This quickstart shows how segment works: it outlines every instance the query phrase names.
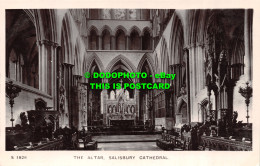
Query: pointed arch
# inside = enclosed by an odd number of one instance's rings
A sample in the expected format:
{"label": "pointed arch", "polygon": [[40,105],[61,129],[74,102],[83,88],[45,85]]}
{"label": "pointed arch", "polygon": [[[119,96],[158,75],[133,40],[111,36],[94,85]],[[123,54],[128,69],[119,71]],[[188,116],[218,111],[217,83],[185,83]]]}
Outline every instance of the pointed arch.
{"label": "pointed arch", "polygon": [[61,40],[62,54],[62,56],[63,62],[73,64],[73,59],[72,55],[74,54],[74,49],[72,39],[72,33],[71,22],[68,16],[68,14],[65,14],[65,15],[62,22]]}
{"label": "pointed arch", "polygon": [[169,65],[169,55],[168,50],[167,43],[164,37],[162,37],[161,48],[160,52],[161,54],[161,61],[160,70],[161,68],[160,72],[163,72],[168,73]]}
{"label": "pointed arch", "polygon": [[131,27],[129,31],[129,35],[128,33],[129,36],[133,31],[136,31],[140,37],[142,33],[141,31],[138,27],[134,25],[134,26]]}
{"label": "pointed arch", "polygon": [[152,28],[145,26],[147,27],[144,27],[142,31],[141,36],[143,36],[145,32],[148,32],[150,35],[151,37],[153,33],[151,29]]}
{"label": "pointed arch", "polygon": [[85,56],[86,58],[84,59],[83,68],[83,72],[90,72],[91,65],[92,65],[94,61],[97,65],[100,71],[101,72],[105,72],[105,70],[102,62],[99,57],[98,57],[96,53],[93,53],[93,54],[89,56],[90,57]]}
{"label": "pointed arch", "polygon": [[[34,10],[35,25],[37,34],[37,39],[38,41],[45,40],[51,41],[55,43],[57,43],[57,24],[56,15],[57,15],[55,10],[53,9],[43,9],[41,10]],[[27,12],[28,14],[28,9]]]}
{"label": "pointed arch", "polygon": [[126,48],[126,30],[124,29],[118,29],[115,34],[116,44],[116,50],[125,50]]}
{"label": "pointed arch", "polygon": [[112,36],[113,32],[112,30],[108,25],[104,25],[100,30],[100,34],[102,34],[104,30],[107,30]]}
{"label": "pointed arch", "polygon": [[117,35],[115,34],[119,31],[117,30],[122,30],[126,36],[128,34],[126,28],[124,26],[120,25],[118,25],[114,30],[114,31],[113,35]]}
{"label": "pointed arch", "polygon": [[94,30],[98,36],[99,34],[99,30],[93,25],[91,25],[87,32],[87,35],[90,36],[91,35],[91,31],[93,31]]}
{"label": "pointed arch", "polygon": [[135,72],[137,71],[136,68],[129,59],[124,56],[120,54],[121,55],[119,55],[112,60],[111,61],[108,65],[105,71],[107,72],[111,72],[114,66],[117,62],[121,61],[123,65],[124,64],[130,71],[131,72]]}
{"label": "pointed arch", "polygon": [[170,37],[169,50],[170,48],[170,60],[169,58],[170,64],[181,64],[181,62],[183,58],[184,52],[183,54],[184,42],[184,32],[182,23],[180,19],[177,15],[178,14],[174,14],[173,17],[172,27]]}
{"label": "pointed arch", "polygon": [[[147,53],[141,58],[141,59],[138,65],[137,70],[139,72],[141,72],[142,68],[146,61],[148,65],[149,66],[149,70],[150,70],[153,76],[157,73],[155,73],[156,70],[154,61],[151,56]],[[155,81],[154,79],[156,78],[152,77],[153,82]]]}
{"label": "pointed arch", "polygon": [[78,37],[76,42],[75,49],[75,53],[73,57],[74,57],[74,74],[79,75],[83,74],[82,71],[82,60],[80,46],[79,39]]}

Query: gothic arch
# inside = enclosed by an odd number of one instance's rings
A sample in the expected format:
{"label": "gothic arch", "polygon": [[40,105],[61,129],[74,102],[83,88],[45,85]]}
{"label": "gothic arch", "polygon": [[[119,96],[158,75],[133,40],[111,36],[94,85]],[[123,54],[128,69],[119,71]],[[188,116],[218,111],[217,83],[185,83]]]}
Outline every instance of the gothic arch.
{"label": "gothic arch", "polygon": [[90,72],[91,68],[91,67],[94,61],[96,63],[100,71],[100,72],[104,72],[105,70],[102,62],[98,56],[97,57],[96,53],[94,53],[87,58],[85,58],[83,68],[84,68],[83,72]]}
{"label": "gothic arch", "polygon": [[[149,67],[151,72],[152,72],[153,77],[155,73],[156,75],[155,70],[156,70],[155,67],[154,62],[152,58],[149,54],[145,54],[141,59],[138,65],[137,70],[139,72],[141,72],[143,66],[146,61],[147,61]],[[154,83],[154,79],[156,78],[152,77]]]}
{"label": "gothic arch", "polygon": [[144,27],[142,31],[141,36],[143,36],[145,32],[149,32],[149,33],[152,38],[153,34],[152,36],[153,33],[151,29],[152,28],[146,27]]}
{"label": "gothic arch", "polygon": [[129,31],[128,36],[130,36],[130,34],[134,31],[136,31],[140,37],[142,33],[141,31],[138,27],[134,25],[134,26],[131,27]]}
{"label": "gothic arch", "polygon": [[[42,10],[34,10],[34,21],[35,25],[37,34],[37,41],[46,40],[56,43],[57,43],[57,27],[56,22],[57,24],[56,15],[57,15],[55,10],[53,9],[46,9]],[[25,13],[28,13],[28,9],[27,12]]]}
{"label": "gothic arch", "polygon": [[186,37],[187,37],[186,41],[186,45],[196,44],[203,43],[205,40],[205,35],[208,19],[209,21],[209,10],[192,10],[188,12],[188,20],[187,33]]}
{"label": "gothic arch", "polygon": [[110,34],[111,36],[113,33],[113,32],[111,28],[107,25],[104,25],[100,30],[100,34],[102,34],[104,30],[108,30],[108,31]]}
{"label": "gothic arch", "polygon": [[82,74],[81,61],[82,63],[80,55],[80,50],[78,41],[77,40],[75,47],[75,53],[73,57],[74,57],[74,69],[73,67],[74,71],[74,74],[79,75],[81,75]]}
{"label": "gothic arch", "polygon": [[111,60],[106,69],[106,72],[111,72],[111,71],[116,63],[120,61],[132,72],[136,72],[137,71],[135,67],[129,59],[122,55],[119,55],[116,57],[112,60]]}
{"label": "gothic arch", "polygon": [[65,14],[65,15],[62,22],[61,40],[61,44],[63,52],[63,62],[64,62],[68,63],[73,64],[73,60],[74,50],[72,38],[71,22],[68,16],[68,14]]}
{"label": "gothic arch", "polygon": [[177,113],[181,113],[181,107],[185,102],[187,104],[185,100],[182,98],[177,102]]}
{"label": "gothic arch", "polygon": [[163,36],[162,40],[161,47],[160,53],[161,51],[161,64],[160,68],[161,70],[159,71],[163,72],[168,73],[169,67],[169,56],[167,44],[165,39]]}
{"label": "gothic arch", "polygon": [[91,35],[91,31],[94,30],[98,36],[99,35],[100,35],[99,31],[93,24],[88,30],[87,35],[90,36]]}
{"label": "gothic arch", "polygon": [[116,27],[113,34],[115,36],[118,31],[121,30],[123,31],[126,36],[128,34],[126,28],[124,26],[120,25]]}
{"label": "gothic arch", "polygon": [[173,17],[172,27],[170,37],[169,50],[170,48],[170,60],[169,58],[170,64],[181,64],[181,61],[183,54],[184,41],[183,26],[181,22],[181,21],[177,15],[178,14],[174,14]]}

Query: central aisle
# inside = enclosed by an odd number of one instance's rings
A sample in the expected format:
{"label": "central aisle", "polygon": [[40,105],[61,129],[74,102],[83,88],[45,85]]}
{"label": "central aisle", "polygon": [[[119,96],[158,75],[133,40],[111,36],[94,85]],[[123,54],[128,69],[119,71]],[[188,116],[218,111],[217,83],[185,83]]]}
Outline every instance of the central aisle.
{"label": "central aisle", "polygon": [[98,143],[98,149],[96,150],[103,151],[163,151],[158,147],[156,146],[156,142],[130,142],[128,143]]}

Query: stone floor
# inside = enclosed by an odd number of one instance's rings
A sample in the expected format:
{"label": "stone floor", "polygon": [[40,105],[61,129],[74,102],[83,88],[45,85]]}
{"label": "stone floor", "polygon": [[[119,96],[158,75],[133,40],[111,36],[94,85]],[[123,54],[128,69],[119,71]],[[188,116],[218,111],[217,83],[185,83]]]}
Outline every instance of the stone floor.
{"label": "stone floor", "polygon": [[108,136],[93,136],[93,139],[97,141],[98,141],[98,150],[103,151],[160,151],[161,149],[156,146],[156,139],[161,137],[161,135],[110,135]]}
{"label": "stone floor", "polygon": [[98,136],[94,136],[91,138],[99,142],[100,143],[109,143],[126,142],[152,142],[157,141],[155,140],[161,137],[162,136],[158,134],[156,135],[112,135]]}
{"label": "stone floor", "polygon": [[156,146],[156,142],[131,142],[129,143],[98,143],[98,149],[96,150],[103,151],[163,151],[158,147]]}

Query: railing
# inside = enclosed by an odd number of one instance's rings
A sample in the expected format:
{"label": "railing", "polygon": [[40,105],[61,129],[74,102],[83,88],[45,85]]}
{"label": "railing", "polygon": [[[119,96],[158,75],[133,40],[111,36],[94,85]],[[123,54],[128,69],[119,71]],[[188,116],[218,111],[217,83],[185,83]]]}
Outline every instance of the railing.
{"label": "railing", "polygon": [[63,148],[63,140],[61,139],[57,139],[57,140],[42,142],[41,143],[36,145],[32,145],[20,147],[19,147],[15,150],[22,151],[32,151],[47,150],[62,150]]}
{"label": "railing", "polygon": [[248,142],[244,142],[225,138],[218,137],[204,136],[205,135],[201,136],[200,146],[204,147],[203,148],[202,150],[208,149],[209,150],[217,150],[222,151],[220,150],[233,151],[252,151],[252,143]]}

